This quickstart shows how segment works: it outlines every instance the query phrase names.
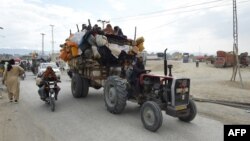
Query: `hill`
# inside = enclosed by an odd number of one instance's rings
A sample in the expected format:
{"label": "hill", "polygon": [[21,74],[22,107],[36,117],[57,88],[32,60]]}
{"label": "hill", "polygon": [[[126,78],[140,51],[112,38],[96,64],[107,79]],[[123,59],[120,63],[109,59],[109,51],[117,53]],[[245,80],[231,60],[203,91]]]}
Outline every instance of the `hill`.
{"label": "hill", "polygon": [[[22,55],[26,55],[33,52],[35,50],[27,49],[12,49],[0,48],[0,54],[7,54],[16,55],[14,54]],[[45,54],[49,54],[50,52],[49,51],[45,51]],[[35,51],[39,53],[42,51]]]}

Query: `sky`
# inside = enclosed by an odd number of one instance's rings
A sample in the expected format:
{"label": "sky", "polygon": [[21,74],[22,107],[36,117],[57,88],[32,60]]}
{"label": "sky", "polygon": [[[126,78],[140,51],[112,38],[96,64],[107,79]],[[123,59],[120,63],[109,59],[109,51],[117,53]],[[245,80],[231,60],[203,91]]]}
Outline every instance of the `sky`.
{"label": "sky", "polygon": [[[147,52],[152,53],[163,52],[166,47],[170,53],[175,51],[204,54],[215,54],[217,50],[233,51],[233,13],[232,0],[135,0],[57,0],[1,0],[0,9],[0,27],[4,28],[0,30],[0,48],[23,49],[29,49],[40,52],[42,49],[42,37],[41,33],[45,33],[44,40],[44,45],[45,51],[52,51],[52,26],[53,24],[54,50],[56,51],[60,50],[59,44],[62,44],[69,35],[70,28],[73,33],[77,31],[76,24],[81,28],[81,24],[87,24],[89,18],[92,25],[97,24],[102,28],[102,23],[96,21],[101,20],[109,21],[112,26],[117,26],[121,27],[124,34],[130,39],[134,39],[135,27],[137,28],[136,37],[144,36],[145,40],[144,45]],[[239,52],[250,52],[250,0],[237,0],[238,32],[238,36]]]}

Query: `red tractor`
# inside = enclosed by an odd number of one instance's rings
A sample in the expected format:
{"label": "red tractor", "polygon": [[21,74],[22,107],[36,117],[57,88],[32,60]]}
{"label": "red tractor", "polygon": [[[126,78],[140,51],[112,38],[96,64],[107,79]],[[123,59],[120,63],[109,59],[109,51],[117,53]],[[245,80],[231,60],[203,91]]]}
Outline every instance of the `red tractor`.
{"label": "red tractor", "polygon": [[[186,122],[192,121],[195,117],[197,113],[196,106],[194,102],[190,97],[190,78],[174,78],[171,73],[172,65],[167,65],[166,53],[167,49],[165,49],[164,54],[164,76],[149,74],[150,70],[146,70],[141,72],[135,79],[131,78],[134,72],[134,68],[127,69],[126,74],[126,78],[124,78],[114,75],[108,77],[105,83],[104,88],[104,98],[106,107],[109,112],[116,114],[122,113],[126,105],[126,101],[129,100],[136,101],[141,107],[141,119],[144,126],[147,129],[154,132],[158,130],[161,126],[163,121],[162,110],[166,112],[168,115],[179,118],[179,120]],[[169,74],[167,74],[168,72],[169,69]]]}

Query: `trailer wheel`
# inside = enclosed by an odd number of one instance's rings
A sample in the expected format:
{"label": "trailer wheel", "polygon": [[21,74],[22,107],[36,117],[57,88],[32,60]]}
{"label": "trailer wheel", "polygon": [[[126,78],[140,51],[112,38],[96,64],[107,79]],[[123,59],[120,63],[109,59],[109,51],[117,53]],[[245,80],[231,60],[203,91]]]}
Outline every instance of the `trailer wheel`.
{"label": "trailer wheel", "polygon": [[141,114],[141,120],[143,124],[146,129],[151,131],[154,132],[156,131],[161,127],[163,118],[161,110],[157,103],[156,103],[152,101],[148,101],[146,102],[145,102],[142,106],[140,114]]}
{"label": "trailer wheel", "polygon": [[82,97],[83,89],[83,80],[79,74],[75,73],[74,73],[71,80],[71,88],[72,94],[75,98],[79,98]]}
{"label": "trailer wheel", "polygon": [[105,104],[107,108],[108,111],[115,114],[120,114],[124,109],[126,105],[127,95],[126,85],[126,81],[123,79],[117,76],[109,76],[107,80],[104,87],[104,98]]}
{"label": "trailer wheel", "polygon": [[89,83],[88,79],[84,78],[82,78],[82,90],[81,97],[87,97],[89,90]]}
{"label": "trailer wheel", "polygon": [[190,110],[189,114],[185,116],[179,117],[179,120],[186,122],[188,122],[192,121],[195,117],[197,113],[197,110],[196,105],[193,100],[190,99],[189,101],[189,105],[188,103],[187,108],[191,109]]}

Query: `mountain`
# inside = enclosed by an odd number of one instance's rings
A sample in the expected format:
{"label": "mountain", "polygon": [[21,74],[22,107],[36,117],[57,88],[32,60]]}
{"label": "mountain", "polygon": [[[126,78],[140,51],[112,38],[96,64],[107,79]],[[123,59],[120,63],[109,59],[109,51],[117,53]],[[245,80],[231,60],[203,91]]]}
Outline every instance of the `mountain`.
{"label": "mountain", "polygon": [[15,54],[24,55],[28,54],[32,52],[32,50],[26,49],[12,49],[0,48],[0,54],[9,54],[14,55]]}
{"label": "mountain", "polygon": [[[12,55],[16,54],[21,55],[27,55],[33,52],[35,50],[27,49],[12,49],[0,48],[0,54],[11,54]],[[49,54],[50,52],[49,51],[45,51],[45,54]],[[37,51],[35,52],[41,53],[41,51]],[[56,50],[55,52],[57,52]]]}

